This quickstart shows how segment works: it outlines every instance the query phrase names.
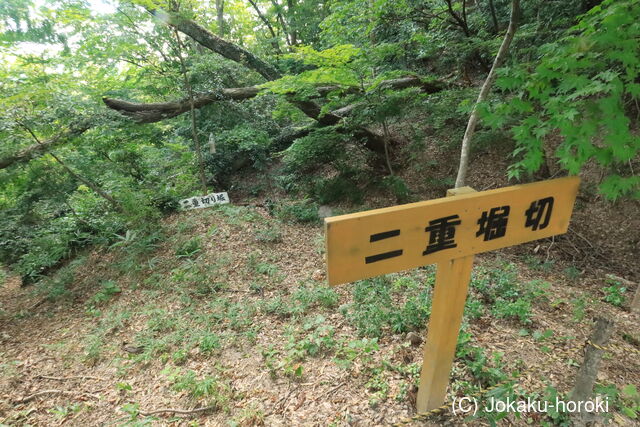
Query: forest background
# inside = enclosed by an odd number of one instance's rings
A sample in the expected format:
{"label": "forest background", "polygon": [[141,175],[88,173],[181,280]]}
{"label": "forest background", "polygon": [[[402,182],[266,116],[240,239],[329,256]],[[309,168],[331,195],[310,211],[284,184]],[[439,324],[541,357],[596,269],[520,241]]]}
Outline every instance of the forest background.
{"label": "forest background", "polygon": [[[86,245],[114,243],[128,232],[149,235],[160,217],[175,210],[179,199],[214,191],[230,191],[231,200],[266,199],[270,210],[312,221],[318,205],[359,204],[374,194],[386,194],[391,203],[422,199],[421,185],[429,181],[440,189],[452,186],[454,175],[434,177],[439,160],[424,158],[431,148],[456,153],[479,86],[490,67],[509,21],[511,6],[508,1],[299,1],[112,2],[10,0],[2,3],[0,48],[2,53],[0,136],[1,193],[0,260],[31,283]],[[504,153],[499,167],[513,183],[577,173],[594,164],[599,176],[590,191],[613,201],[640,197],[640,177],[633,171],[640,143],[636,130],[640,111],[638,3],[633,1],[523,2],[516,37],[490,97],[478,107],[482,119],[472,145],[476,159],[491,149]]]}
{"label": "forest background", "polygon": [[[581,175],[581,185],[568,234],[476,256],[448,394],[468,395],[490,389],[495,397],[554,400],[570,391],[594,317],[606,315],[617,323],[593,392],[612,401],[607,419],[629,426],[640,413],[637,314],[631,308],[640,278],[640,134],[640,3],[636,0],[529,0],[211,0],[205,1],[3,0],[0,9],[0,424],[147,424],[169,420],[218,425],[370,425],[401,420],[413,414],[421,361],[420,346],[430,314],[434,269],[429,266],[334,288],[326,287],[322,217],[436,198],[455,186],[463,140],[471,142],[465,184],[479,191],[569,175]],[[480,412],[469,423],[494,424],[508,416],[512,425],[569,425],[571,416],[558,412],[521,416]],[[180,199],[227,191],[231,204],[188,212],[179,210]],[[476,101],[511,24],[515,32],[486,98]],[[466,131],[469,118],[478,116],[474,135]]]}

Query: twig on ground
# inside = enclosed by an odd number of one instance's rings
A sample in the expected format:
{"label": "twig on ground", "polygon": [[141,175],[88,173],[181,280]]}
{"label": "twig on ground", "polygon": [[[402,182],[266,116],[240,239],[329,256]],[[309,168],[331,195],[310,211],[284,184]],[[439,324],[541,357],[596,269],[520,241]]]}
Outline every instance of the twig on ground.
{"label": "twig on ground", "polygon": [[555,241],[555,236],[552,236],[551,240],[551,244],[547,247],[546,252],[545,264],[546,263],[547,263],[550,257],[550,251],[552,246],[554,245]]}
{"label": "twig on ground", "polygon": [[203,412],[217,408],[217,405],[210,405],[212,406],[203,407],[190,410],[167,408],[150,411],[139,411],[139,414],[143,416],[149,416],[158,414],[163,413],[172,413],[182,415],[190,415],[198,413]]}
{"label": "twig on ground", "polygon": [[[36,393],[14,402],[16,404],[20,404],[27,403],[39,397],[51,394],[75,395],[79,393],[78,392],[59,390],[51,389],[53,390],[46,390]],[[87,393],[80,392],[80,394],[92,397],[98,400],[99,396],[98,396]]]}
{"label": "twig on ground", "polygon": [[321,394],[313,400],[314,402],[319,400],[319,399],[329,395],[336,391],[338,389],[344,386],[346,384],[343,382]]}
{"label": "twig on ground", "polygon": [[587,243],[591,248],[595,249],[594,245],[588,240],[586,238],[576,231],[572,229],[570,231],[577,235],[579,237]]}
{"label": "twig on ground", "polygon": [[39,375],[37,378],[52,380],[63,381],[77,379],[90,379],[106,381],[106,379],[98,377],[92,376],[81,375],[79,376],[61,377],[47,376],[43,375]]}

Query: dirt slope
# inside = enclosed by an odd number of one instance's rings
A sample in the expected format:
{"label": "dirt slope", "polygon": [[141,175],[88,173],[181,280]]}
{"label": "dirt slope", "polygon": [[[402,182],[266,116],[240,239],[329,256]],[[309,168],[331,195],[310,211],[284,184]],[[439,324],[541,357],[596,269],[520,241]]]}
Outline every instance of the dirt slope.
{"label": "dirt slope", "polygon": [[[386,281],[328,289],[323,286],[323,238],[320,226],[289,224],[270,217],[264,209],[227,207],[176,214],[166,220],[164,235],[155,242],[136,240],[129,246],[94,251],[64,269],[38,293],[32,288],[20,288],[13,278],[0,288],[0,422],[12,425],[263,425],[383,425],[413,414],[414,387],[421,362],[421,345],[411,345],[412,319],[428,314],[429,283],[433,282],[433,269],[429,268],[393,275]],[[478,285],[471,290],[475,309],[467,309],[466,341],[460,344],[450,391],[460,395],[497,381],[500,375],[486,371],[494,369],[508,374],[523,362],[526,373],[518,386],[525,393],[541,392],[549,384],[560,392],[569,391],[594,314],[607,314],[617,321],[616,346],[604,361],[598,380],[603,385],[640,384],[637,316],[603,301],[605,282],[597,270],[566,272],[566,261],[553,255],[544,262],[546,248],[533,255],[533,247],[483,255],[476,260]],[[501,308],[479,284],[509,280],[524,293],[532,280],[548,282],[541,293],[530,297],[530,316],[523,321],[513,316],[495,315]],[[190,409],[210,406],[210,411],[183,415],[153,411],[165,408]],[[448,416],[432,419],[436,423],[460,423],[463,419]],[[612,420],[621,424],[631,421],[617,413]],[[469,425],[486,425],[487,418],[468,421]],[[424,323],[418,322],[417,337],[425,334]],[[389,295],[374,296],[376,289],[387,289]],[[510,417],[512,423],[524,425],[524,421]],[[534,415],[530,421],[539,422],[542,416]],[[69,292],[59,292],[62,282]],[[45,299],[44,289],[54,298]]]}

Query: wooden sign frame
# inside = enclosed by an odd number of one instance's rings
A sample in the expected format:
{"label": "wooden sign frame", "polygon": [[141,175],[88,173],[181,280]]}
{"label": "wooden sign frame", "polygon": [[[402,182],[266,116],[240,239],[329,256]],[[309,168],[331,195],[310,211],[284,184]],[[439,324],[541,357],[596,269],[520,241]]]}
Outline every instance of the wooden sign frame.
{"label": "wooden sign frame", "polygon": [[475,254],[565,233],[568,228],[580,181],[579,177],[567,177],[557,179],[480,192],[468,187],[449,190],[445,198],[333,217],[325,218],[327,276],[330,286],[431,264],[437,263],[436,279],[416,405],[419,413],[439,407],[444,401],[461,323]]}

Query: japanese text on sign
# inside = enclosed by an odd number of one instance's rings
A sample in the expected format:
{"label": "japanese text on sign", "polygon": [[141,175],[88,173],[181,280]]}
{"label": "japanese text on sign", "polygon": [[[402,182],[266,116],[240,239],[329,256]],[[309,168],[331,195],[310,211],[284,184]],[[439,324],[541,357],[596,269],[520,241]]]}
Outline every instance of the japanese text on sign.
{"label": "japanese text on sign", "polygon": [[205,208],[220,204],[229,203],[229,199],[226,192],[222,192],[220,193],[214,193],[204,196],[199,196],[193,197],[186,199],[180,200],[179,204],[182,210],[195,209]]}
{"label": "japanese text on sign", "polygon": [[579,177],[568,177],[559,179],[492,190],[334,217],[326,218],[328,281],[333,285],[375,276],[514,245],[566,232],[579,184]]}

